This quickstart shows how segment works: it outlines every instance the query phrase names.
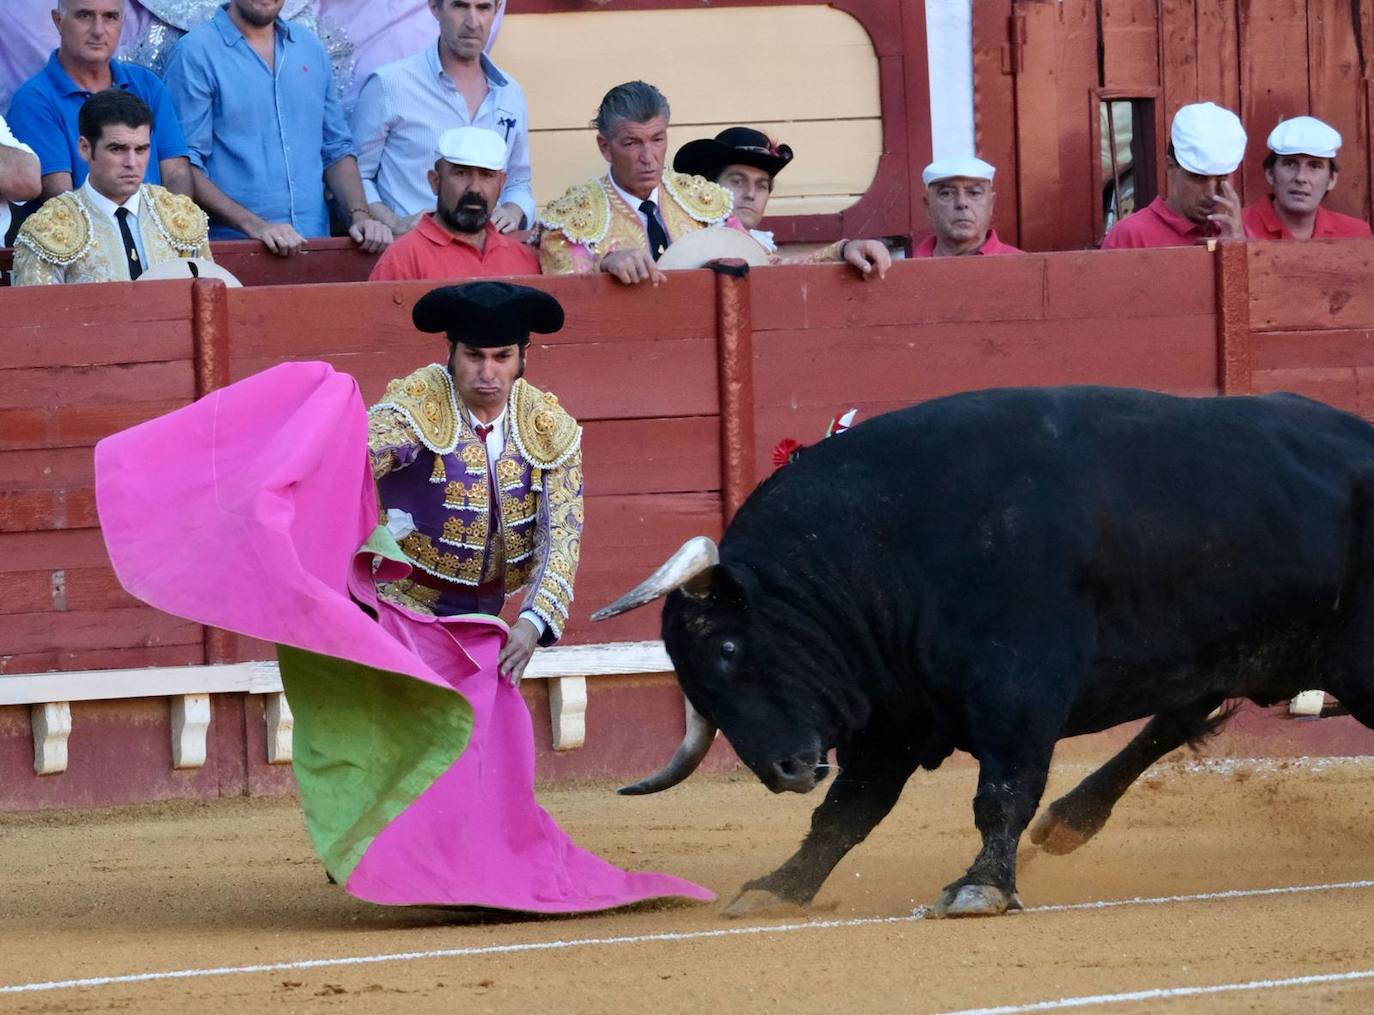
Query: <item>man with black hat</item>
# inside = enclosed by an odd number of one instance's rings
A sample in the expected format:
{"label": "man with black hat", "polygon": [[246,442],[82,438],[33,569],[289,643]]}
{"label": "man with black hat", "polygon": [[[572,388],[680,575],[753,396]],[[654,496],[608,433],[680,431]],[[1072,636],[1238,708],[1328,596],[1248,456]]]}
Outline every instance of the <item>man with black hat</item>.
{"label": "man with black hat", "polygon": [[530,590],[499,661],[500,675],[516,686],[536,646],[551,644],[561,635],[572,598],[583,516],[580,427],[551,394],[540,391],[522,379],[530,333],[553,333],[563,326],[563,310],[555,298],[537,289],[501,282],[483,281],[434,289],[416,304],[412,318],[419,331],[447,334],[451,348],[446,365],[432,364],[388,384],[383,399],[369,411],[369,451],[388,525],[413,569],[410,577],[379,586],[382,598],[423,615],[499,614],[507,596],[523,588]]}
{"label": "man with black hat", "polygon": [[762,131],[738,125],[720,132],[713,138],[698,139],[685,144],[674,157],[673,168],[678,173],[700,176],[723,187],[733,195],[733,215],[767,251],[773,263],[819,263],[845,260],[866,276],[876,272],[882,278],[891,264],[891,255],[881,241],[841,239],[805,258],[794,260],[779,257],[772,233],[757,228],[765,214],[777,174],[791,162],[794,153],[790,146],[777,143]]}

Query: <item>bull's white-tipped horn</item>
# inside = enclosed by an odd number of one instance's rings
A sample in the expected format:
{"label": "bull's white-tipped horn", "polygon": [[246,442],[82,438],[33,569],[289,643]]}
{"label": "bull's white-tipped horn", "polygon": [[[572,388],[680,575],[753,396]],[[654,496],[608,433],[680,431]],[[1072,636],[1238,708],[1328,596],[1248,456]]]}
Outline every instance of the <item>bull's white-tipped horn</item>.
{"label": "bull's white-tipped horn", "polygon": [[607,606],[593,613],[591,619],[595,621],[607,619],[646,604],[680,587],[690,594],[702,595],[706,593],[710,569],[719,562],[719,551],[714,541],[707,537],[699,536],[689,540],[643,582]]}
{"label": "bull's white-tipped horn", "polygon": [[617,792],[624,795],[639,795],[657,792],[671,787],[683,781],[696,770],[710,748],[717,731],[717,727],[702,716],[687,701],[686,706],[686,731],[683,741],[666,766],[658,772],[636,783],[620,788]]}

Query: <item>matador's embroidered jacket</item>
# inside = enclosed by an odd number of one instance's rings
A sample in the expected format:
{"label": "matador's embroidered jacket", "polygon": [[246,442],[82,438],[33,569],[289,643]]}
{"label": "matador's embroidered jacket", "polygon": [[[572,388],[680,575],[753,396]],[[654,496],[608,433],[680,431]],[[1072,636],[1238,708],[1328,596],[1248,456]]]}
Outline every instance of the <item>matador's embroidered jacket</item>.
{"label": "matador's embroidered jacket", "polygon": [[[608,175],[573,187],[543,209],[540,219],[542,230],[539,246],[541,270],[544,274],[590,273],[598,270],[601,258],[614,251],[648,247],[648,236],[636,210],[624,202]],[[701,177],[666,170],[659,186],[659,206],[670,242],[702,228],[725,224],[743,228],[730,216],[734,197],[724,188]]]}
{"label": "matador's embroidered jacket", "polygon": [[[54,197],[24,223],[15,240],[14,285],[27,285],[129,281],[130,275],[124,245],[115,224],[89,204],[84,187]],[[173,259],[196,257],[212,261],[208,239],[209,222],[204,212],[187,196],[175,194],[159,186],[144,184],[140,200],[141,235],[150,267]]]}
{"label": "matador's embroidered jacket", "polygon": [[572,600],[584,514],[580,427],[552,396],[519,379],[513,386],[504,419],[505,446],[495,469],[499,489],[494,496],[488,481],[487,445],[474,434],[446,367],[435,363],[388,384],[383,400],[369,411],[369,452],[383,508],[409,512],[415,529],[399,541],[412,566],[442,581],[443,589],[407,579],[381,586],[381,595],[417,611],[446,615],[476,612],[498,615],[507,595],[529,587],[522,611],[532,611],[547,624],[541,645],[560,638]]}

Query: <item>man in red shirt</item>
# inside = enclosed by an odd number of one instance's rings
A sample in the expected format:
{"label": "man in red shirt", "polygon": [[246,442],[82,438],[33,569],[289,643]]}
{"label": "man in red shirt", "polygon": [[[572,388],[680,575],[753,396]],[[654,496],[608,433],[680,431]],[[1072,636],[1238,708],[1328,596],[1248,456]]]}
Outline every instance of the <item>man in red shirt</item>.
{"label": "man in red shirt", "polygon": [[1343,141],[1338,131],[1314,117],[1298,116],[1281,122],[1268,137],[1269,153],[1263,163],[1266,178],[1272,191],[1270,196],[1247,207],[1242,214],[1247,236],[1258,239],[1302,239],[1332,237],[1366,237],[1371,235],[1370,225],[1363,220],[1328,210],[1321,205],[1325,197],[1336,185],[1338,170],[1335,157]]}
{"label": "man in red shirt", "polygon": [[1194,245],[1212,238],[1244,239],[1239,199],[1228,178],[1243,160],[1247,137],[1238,117],[1229,111],[1209,102],[1182,106],[1174,117],[1166,160],[1167,198],[1157,197],[1148,206],[1119,221],[1106,236],[1101,249],[1115,249]]}
{"label": "man in red shirt", "polygon": [[462,127],[448,130],[439,137],[436,166],[428,172],[429,183],[437,198],[436,211],[422,216],[415,228],[390,246],[376,263],[368,280],[449,279],[539,274],[539,258],[533,248],[499,232],[489,221],[505,181],[506,145],[500,134],[484,128]]}
{"label": "man in red shirt", "polygon": [[975,156],[943,158],[927,166],[922,175],[926,190],[924,201],[928,211],[933,233],[922,240],[913,251],[913,257],[1019,254],[1024,252],[1002,242],[991,225],[995,196],[993,185],[995,167]]}

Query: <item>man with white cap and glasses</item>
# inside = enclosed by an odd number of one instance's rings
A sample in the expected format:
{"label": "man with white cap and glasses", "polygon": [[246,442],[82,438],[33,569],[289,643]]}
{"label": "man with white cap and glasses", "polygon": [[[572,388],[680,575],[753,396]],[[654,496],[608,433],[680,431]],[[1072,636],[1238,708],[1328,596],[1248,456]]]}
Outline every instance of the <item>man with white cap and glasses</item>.
{"label": "man with white cap and glasses", "polygon": [[1311,116],[1299,116],[1281,122],[1270,134],[1267,141],[1269,152],[1262,165],[1272,194],[1244,209],[1243,220],[1247,236],[1258,239],[1303,239],[1333,237],[1366,237],[1371,235],[1370,225],[1361,219],[1331,211],[1321,206],[1324,198],[1336,186],[1338,171],[1336,156],[1342,142],[1341,135],[1331,126]]}
{"label": "man with white cap and glasses", "polygon": [[1239,199],[1229,179],[1243,160],[1247,137],[1238,116],[1208,101],[1182,106],[1174,116],[1166,161],[1167,197],[1158,197],[1146,207],[1119,221],[1103,240],[1102,249],[1119,249],[1193,245],[1214,238],[1241,239],[1245,236]]}
{"label": "man with white cap and glasses", "polygon": [[539,258],[532,248],[502,233],[492,218],[506,181],[507,146],[500,133],[476,126],[449,129],[439,136],[435,164],[427,173],[430,187],[437,199],[436,210],[422,216],[415,227],[386,250],[373,269],[369,280],[464,278],[539,274]]}
{"label": "man with white cap and glasses", "polygon": [[1021,250],[1001,241],[991,226],[995,197],[993,185],[996,167],[974,156],[960,156],[937,160],[925,168],[921,177],[926,189],[924,199],[933,232],[919,243],[913,251],[913,257],[1020,254]]}

